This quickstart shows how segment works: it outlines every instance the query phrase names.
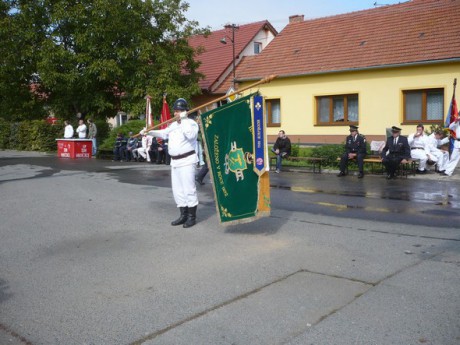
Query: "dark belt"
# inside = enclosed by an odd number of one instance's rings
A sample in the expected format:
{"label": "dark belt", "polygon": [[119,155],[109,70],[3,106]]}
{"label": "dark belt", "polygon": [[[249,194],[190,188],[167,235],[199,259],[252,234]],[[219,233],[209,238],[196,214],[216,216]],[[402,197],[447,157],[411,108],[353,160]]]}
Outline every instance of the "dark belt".
{"label": "dark belt", "polygon": [[424,148],[418,147],[415,147],[411,148],[411,150],[419,149],[422,150],[426,150]]}
{"label": "dark belt", "polygon": [[184,158],[189,156],[193,154],[195,154],[195,150],[193,150],[179,155],[173,156],[171,154],[170,158],[176,160]]}
{"label": "dark belt", "polygon": [[460,138],[459,138],[457,139],[456,140],[456,141],[460,141]]}

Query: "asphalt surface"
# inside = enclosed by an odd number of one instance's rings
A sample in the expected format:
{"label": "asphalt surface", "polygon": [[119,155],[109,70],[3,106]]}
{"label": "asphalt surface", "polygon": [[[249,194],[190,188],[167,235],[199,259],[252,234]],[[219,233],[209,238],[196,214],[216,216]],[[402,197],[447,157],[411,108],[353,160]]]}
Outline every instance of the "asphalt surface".
{"label": "asphalt surface", "polygon": [[366,344],[460,344],[460,223],[459,174],[445,178],[432,174],[389,181],[380,176],[338,178],[331,172],[316,174],[294,171],[271,175],[272,215],[252,223],[225,227],[218,223],[210,181],[199,187],[198,224],[190,229],[169,226],[177,216],[170,188],[169,167],[139,163],[122,163],[91,159],[81,160],[59,159],[53,155],[0,150],[0,344]]}

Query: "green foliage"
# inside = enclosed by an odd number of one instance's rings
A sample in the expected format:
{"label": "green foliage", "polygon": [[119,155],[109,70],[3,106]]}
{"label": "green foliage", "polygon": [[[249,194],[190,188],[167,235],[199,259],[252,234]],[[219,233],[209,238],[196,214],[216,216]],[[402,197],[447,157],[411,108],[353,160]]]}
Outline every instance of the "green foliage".
{"label": "green foliage", "polygon": [[63,129],[61,125],[51,125],[43,120],[38,120],[10,123],[1,119],[0,124],[0,148],[5,149],[36,151],[44,151],[49,152],[56,151],[56,138],[62,137]]}
{"label": "green foliage", "polygon": [[311,154],[312,157],[319,157],[326,158],[324,165],[328,166],[332,166],[336,165],[337,161],[336,162],[337,158],[343,154],[344,150],[344,145],[330,144],[328,145],[324,145],[313,148]]}
{"label": "green foliage", "polygon": [[97,130],[97,136],[96,134],[97,144],[98,146],[102,143],[108,138],[110,134],[112,129],[110,124],[107,121],[103,120],[95,120],[94,122],[96,126]]}
{"label": "green foliage", "polygon": [[[198,84],[200,76],[197,72],[198,64],[194,59],[194,50],[186,43],[189,36],[206,31],[198,28],[197,22],[187,20],[184,15],[189,5],[181,0],[84,0],[78,1],[58,0],[54,1],[31,0],[27,1],[3,1],[0,6],[0,55],[2,59],[0,66],[0,116],[10,119],[23,119],[42,118],[45,109],[53,112],[59,119],[74,119],[77,113],[88,114],[97,120],[115,116],[118,111],[144,114],[146,93],[160,101],[165,91],[173,99],[180,97],[189,98],[200,91]],[[152,110],[154,114],[160,113],[162,103],[152,101]]]}
{"label": "green foliage", "polygon": [[116,140],[117,134],[121,132],[127,138],[130,132],[134,132],[132,133],[137,134],[145,127],[145,121],[141,120],[132,120],[123,125],[116,128],[112,129],[105,140],[99,145],[99,149],[104,150],[112,150],[114,146]]}
{"label": "green foliage", "polygon": [[3,119],[0,118],[0,149],[4,149],[8,148],[8,144],[11,133],[11,124]]}
{"label": "green foliage", "polygon": [[444,136],[448,136],[450,132],[449,129],[444,127],[444,123],[439,123],[441,124],[434,124],[430,125],[430,127],[425,129],[425,133],[428,135],[429,135],[439,130],[443,132],[444,134]]}
{"label": "green foliage", "polygon": [[295,157],[299,156],[299,151],[300,147],[299,144],[291,144],[291,156]]}

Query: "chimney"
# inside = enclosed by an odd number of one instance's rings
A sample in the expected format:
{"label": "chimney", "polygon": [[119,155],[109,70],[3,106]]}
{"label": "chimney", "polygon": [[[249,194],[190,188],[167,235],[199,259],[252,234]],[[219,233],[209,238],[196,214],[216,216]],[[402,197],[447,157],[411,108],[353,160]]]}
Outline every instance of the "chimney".
{"label": "chimney", "polygon": [[289,24],[295,23],[299,23],[304,21],[304,15],[291,15],[293,16],[289,16]]}

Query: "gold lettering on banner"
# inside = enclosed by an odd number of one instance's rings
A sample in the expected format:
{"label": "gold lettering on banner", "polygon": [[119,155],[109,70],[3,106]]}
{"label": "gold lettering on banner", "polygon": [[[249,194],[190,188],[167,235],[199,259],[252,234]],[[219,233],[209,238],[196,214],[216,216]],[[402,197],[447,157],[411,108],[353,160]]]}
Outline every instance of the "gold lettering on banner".
{"label": "gold lettering on banner", "polygon": [[220,152],[219,147],[219,137],[218,135],[214,135],[213,147],[214,149],[214,161],[217,167],[220,169],[219,164],[220,160],[219,155]]}

